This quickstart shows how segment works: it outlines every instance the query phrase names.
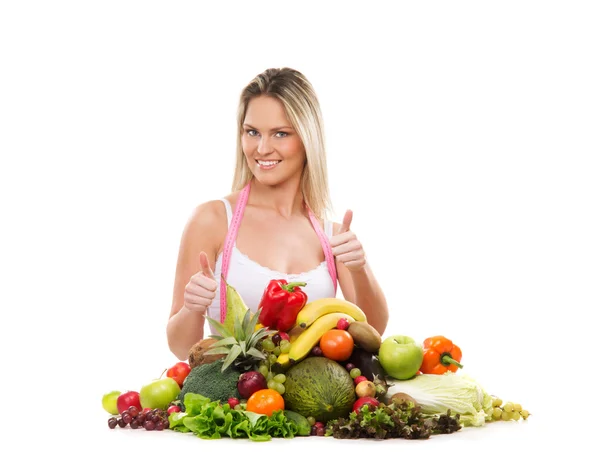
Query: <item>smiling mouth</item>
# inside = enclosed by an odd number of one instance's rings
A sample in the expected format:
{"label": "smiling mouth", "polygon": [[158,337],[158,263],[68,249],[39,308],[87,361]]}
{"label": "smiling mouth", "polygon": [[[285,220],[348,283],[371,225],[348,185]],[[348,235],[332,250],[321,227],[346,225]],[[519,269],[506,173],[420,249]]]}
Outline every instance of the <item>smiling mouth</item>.
{"label": "smiling mouth", "polygon": [[265,168],[273,167],[281,162],[280,160],[274,160],[266,161],[256,160],[257,164],[261,167],[267,167]]}

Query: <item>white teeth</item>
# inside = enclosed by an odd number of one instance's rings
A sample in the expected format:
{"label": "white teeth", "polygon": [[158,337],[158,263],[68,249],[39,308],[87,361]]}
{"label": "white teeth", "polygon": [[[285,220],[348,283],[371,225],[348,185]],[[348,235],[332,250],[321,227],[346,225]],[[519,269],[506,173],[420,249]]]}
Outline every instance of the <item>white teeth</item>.
{"label": "white teeth", "polygon": [[267,166],[271,166],[276,164],[280,162],[281,161],[258,161],[259,166],[260,165]]}

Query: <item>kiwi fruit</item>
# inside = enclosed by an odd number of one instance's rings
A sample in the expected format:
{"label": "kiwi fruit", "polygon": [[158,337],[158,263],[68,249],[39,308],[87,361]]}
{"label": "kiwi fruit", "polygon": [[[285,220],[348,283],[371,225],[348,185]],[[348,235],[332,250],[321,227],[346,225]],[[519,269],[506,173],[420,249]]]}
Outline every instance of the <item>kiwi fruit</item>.
{"label": "kiwi fruit", "polygon": [[369,352],[377,352],[381,346],[382,338],[378,331],[365,321],[353,321],[349,326],[347,330],[353,338],[356,345]]}

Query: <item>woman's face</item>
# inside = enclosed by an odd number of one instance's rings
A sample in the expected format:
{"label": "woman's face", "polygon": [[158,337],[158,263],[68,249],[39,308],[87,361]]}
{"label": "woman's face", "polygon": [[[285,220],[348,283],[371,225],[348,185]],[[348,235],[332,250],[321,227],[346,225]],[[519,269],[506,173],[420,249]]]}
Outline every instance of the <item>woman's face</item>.
{"label": "woman's face", "polygon": [[301,174],[306,158],[304,147],[299,135],[294,130],[286,116],[283,104],[277,99],[266,96],[261,96],[252,99],[249,103],[243,125],[241,141],[243,151],[250,169],[259,182],[269,185],[277,185],[295,176]]}

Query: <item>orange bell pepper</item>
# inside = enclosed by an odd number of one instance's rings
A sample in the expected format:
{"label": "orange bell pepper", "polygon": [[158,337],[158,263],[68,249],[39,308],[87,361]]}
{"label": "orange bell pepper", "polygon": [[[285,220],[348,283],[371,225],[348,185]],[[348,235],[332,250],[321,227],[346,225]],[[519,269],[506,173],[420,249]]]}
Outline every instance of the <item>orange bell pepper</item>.
{"label": "orange bell pepper", "polygon": [[424,374],[442,374],[448,371],[456,372],[460,368],[464,368],[460,362],[462,355],[461,349],[450,340],[442,336],[433,336],[424,340],[423,346],[424,356],[420,371]]}

